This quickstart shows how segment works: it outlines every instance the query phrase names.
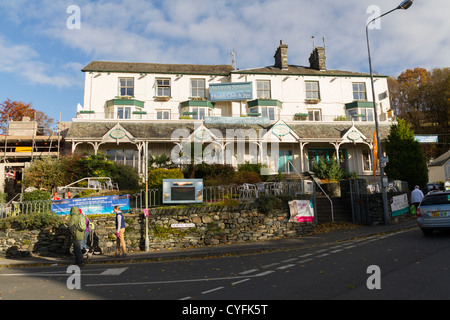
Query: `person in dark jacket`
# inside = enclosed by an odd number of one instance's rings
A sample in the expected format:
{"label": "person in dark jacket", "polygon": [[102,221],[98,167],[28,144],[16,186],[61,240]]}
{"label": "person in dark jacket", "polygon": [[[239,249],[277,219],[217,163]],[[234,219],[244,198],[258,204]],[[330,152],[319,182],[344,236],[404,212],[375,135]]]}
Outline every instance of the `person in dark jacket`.
{"label": "person in dark jacket", "polygon": [[120,256],[120,249],[122,249],[122,257],[125,257],[127,254],[125,242],[124,238],[125,226],[125,220],[119,206],[115,206],[114,209],[115,214],[116,212],[116,234],[117,238],[116,247],[116,252],[115,256],[118,257]]}

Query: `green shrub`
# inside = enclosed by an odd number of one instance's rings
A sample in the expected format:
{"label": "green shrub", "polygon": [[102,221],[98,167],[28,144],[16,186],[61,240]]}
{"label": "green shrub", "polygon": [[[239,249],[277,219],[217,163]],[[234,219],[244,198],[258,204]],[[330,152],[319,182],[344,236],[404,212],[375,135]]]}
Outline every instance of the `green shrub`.
{"label": "green shrub", "polygon": [[238,184],[249,183],[253,184],[256,183],[261,182],[261,179],[259,174],[255,172],[239,171],[233,176],[232,182]]}
{"label": "green shrub", "polygon": [[268,167],[260,163],[252,164],[247,161],[244,164],[238,165],[238,171],[241,172],[243,171],[248,172],[254,172],[258,174],[262,182],[263,181],[267,181],[268,177],[267,175],[261,175],[261,169],[266,167]]}
{"label": "green shrub", "polygon": [[320,179],[324,180],[337,181],[343,178],[346,174],[346,173],[342,168],[341,169],[337,163],[336,158],[334,157],[328,161],[323,157],[321,157],[318,163],[314,165],[313,170],[313,171],[318,177]]}
{"label": "green shrub", "polygon": [[204,184],[208,186],[215,185],[223,185],[231,183],[232,178],[235,173],[235,170],[233,166],[226,164],[212,164],[202,163],[194,166],[194,178],[200,179],[204,179]]}
{"label": "green shrub", "polygon": [[7,193],[0,192],[0,204],[6,203],[7,195]]}
{"label": "green shrub", "polygon": [[180,169],[172,169],[156,168],[158,169],[153,169],[149,170],[148,179],[148,188],[150,189],[154,189],[161,188],[162,186],[163,179],[182,179],[185,177],[184,176]]}
{"label": "green shrub", "polygon": [[272,195],[260,195],[255,201],[255,203],[259,211],[260,212],[266,214],[276,209],[280,209],[282,205],[282,201],[279,197]]}
{"label": "green shrub", "polygon": [[64,217],[56,215],[56,214],[51,212],[49,213],[42,213],[26,214],[8,218],[0,219],[0,230],[12,228],[16,230],[40,230],[47,227],[54,226],[56,227],[65,222],[66,222]]}
{"label": "green shrub", "polygon": [[41,190],[36,190],[29,192],[25,192],[23,196],[23,201],[41,201],[50,200],[51,198],[51,196],[49,192]]}
{"label": "green shrub", "polygon": [[126,166],[122,164],[116,164],[118,171],[110,178],[114,181],[113,182],[117,183],[120,189],[132,190],[136,190],[139,189],[139,177],[138,173],[136,169],[130,166]]}

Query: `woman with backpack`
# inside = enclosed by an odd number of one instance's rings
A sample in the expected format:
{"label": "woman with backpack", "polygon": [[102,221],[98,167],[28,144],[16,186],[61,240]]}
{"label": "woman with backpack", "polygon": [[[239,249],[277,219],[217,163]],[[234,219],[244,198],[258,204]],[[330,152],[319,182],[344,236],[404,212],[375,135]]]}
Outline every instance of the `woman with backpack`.
{"label": "woman with backpack", "polygon": [[84,216],[80,212],[79,207],[72,207],[70,213],[71,219],[70,217],[69,228],[70,234],[72,238],[74,250],[75,258],[75,265],[82,265],[84,261],[83,262],[83,257],[81,249],[81,242],[84,238],[86,227],[86,221]]}

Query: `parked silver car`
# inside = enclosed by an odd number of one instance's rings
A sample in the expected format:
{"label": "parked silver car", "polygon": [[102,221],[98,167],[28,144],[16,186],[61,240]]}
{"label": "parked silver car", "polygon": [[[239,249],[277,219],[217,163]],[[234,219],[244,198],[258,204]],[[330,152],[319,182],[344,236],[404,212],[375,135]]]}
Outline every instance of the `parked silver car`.
{"label": "parked silver car", "polygon": [[432,234],[434,230],[443,229],[450,229],[450,191],[430,191],[422,200],[417,210],[417,219],[419,226],[424,234],[428,235]]}

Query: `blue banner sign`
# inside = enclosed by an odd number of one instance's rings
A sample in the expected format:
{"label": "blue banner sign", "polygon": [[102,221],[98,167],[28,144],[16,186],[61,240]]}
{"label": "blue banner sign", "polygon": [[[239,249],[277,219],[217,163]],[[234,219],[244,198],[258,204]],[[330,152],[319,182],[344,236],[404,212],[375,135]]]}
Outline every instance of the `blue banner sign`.
{"label": "blue banner sign", "polygon": [[238,82],[236,83],[209,84],[209,101],[230,101],[253,100],[253,95],[252,82]]}
{"label": "blue banner sign", "polygon": [[52,200],[51,211],[59,215],[70,215],[71,208],[75,206],[81,209],[86,215],[101,214],[113,214],[114,206],[118,205],[123,213],[127,213],[130,209],[130,195],[115,195],[112,196],[80,198],[57,200]]}
{"label": "blue banner sign", "polygon": [[419,142],[420,143],[437,143],[438,141],[438,136],[436,135],[415,135],[415,140]]}

